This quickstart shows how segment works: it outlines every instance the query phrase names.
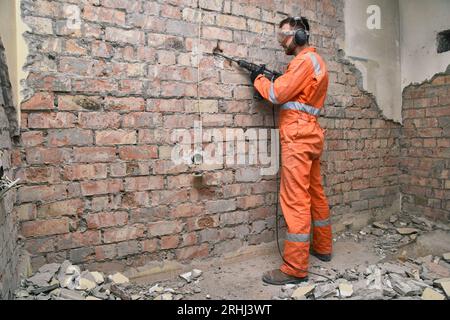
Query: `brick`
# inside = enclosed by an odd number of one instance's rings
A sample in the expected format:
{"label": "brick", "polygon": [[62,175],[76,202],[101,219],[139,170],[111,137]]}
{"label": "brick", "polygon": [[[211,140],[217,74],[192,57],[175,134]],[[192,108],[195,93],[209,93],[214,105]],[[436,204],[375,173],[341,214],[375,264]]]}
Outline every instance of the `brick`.
{"label": "brick", "polygon": [[108,259],[114,259],[117,255],[117,249],[115,244],[109,244],[111,245],[106,245],[96,246],[94,250],[95,250],[95,257],[97,261],[102,261]]}
{"label": "brick", "polygon": [[135,144],[137,139],[137,135],[136,131],[124,130],[106,130],[104,131],[97,131],[95,135],[95,144],[100,146],[107,145],[114,145],[131,144]]}
{"label": "brick", "polygon": [[128,222],[128,212],[104,212],[102,213],[94,214],[90,214],[86,217],[87,225],[89,229],[98,229],[110,227],[126,225]]}
{"label": "brick", "polygon": [[141,44],[140,45],[144,44],[145,37],[144,32],[136,30],[127,30],[116,28],[111,27],[107,27],[105,31],[105,39],[108,41],[116,42],[121,43],[127,43],[137,45]]}
{"label": "brick", "polygon": [[256,207],[261,206],[264,204],[264,196],[259,196],[251,195],[253,196],[249,196],[238,198],[237,201],[237,208],[245,210]]}
{"label": "brick", "polygon": [[105,243],[119,242],[136,239],[144,237],[145,228],[141,225],[137,225],[133,226],[128,226],[120,228],[105,229],[103,236],[103,239]]}
{"label": "brick", "polygon": [[101,93],[117,91],[118,87],[117,81],[110,80],[88,79],[82,80],[72,80],[73,87],[73,91],[87,93]]}
{"label": "brick", "polygon": [[22,223],[21,228],[21,232],[25,237],[46,236],[50,235],[61,234],[69,232],[69,224],[67,219],[52,219],[50,220],[45,220],[27,221]]}
{"label": "brick", "polygon": [[66,188],[62,185],[53,185],[49,186],[24,186],[19,188],[18,195],[18,201],[22,203],[24,202],[43,201],[47,201],[60,200],[64,198],[66,193]]}
{"label": "brick", "polygon": [[235,29],[246,30],[247,28],[246,18],[237,17],[228,15],[217,15],[216,18],[216,24],[223,27]]}
{"label": "brick", "polygon": [[28,128],[66,128],[73,127],[76,120],[76,118],[73,114],[67,113],[60,112],[56,113],[33,113],[28,116]]}
{"label": "brick", "polygon": [[43,167],[31,167],[20,169],[17,173],[16,177],[22,179],[22,181],[29,183],[41,183],[45,182],[50,183],[56,183],[60,182],[59,174],[59,170],[57,168],[49,166],[45,166]]}
{"label": "brick", "polygon": [[35,147],[36,148],[26,149],[26,159],[29,164],[55,164],[64,163],[69,160],[70,155],[69,151],[66,149],[51,148]]}
{"label": "brick", "polygon": [[233,37],[231,32],[233,31],[215,27],[209,27],[203,26],[202,29],[202,37],[206,39],[219,40],[229,41],[231,42]]}
{"label": "brick", "polygon": [[112,179],[110,180],[88,181],[81,182],[81,191],[83,196],[97,195],[104,194],[113,194],[119,192],[123,189],[122,180]]}
{"label": "brick", "polygon": [[83,147],[79,148],[74,148],[74,162],[110,162],[114,160],[116,155],[116,148],[112,147]]}
{"label": "brick", "polygon": [[236,210],[236,202],[233,198],[229,200],[222,200],[210,201],[206,203],[205,207],[209,214],[210,213],[214,213],[232,211]]}
{"label": "brick", "polygon": [[156,239],[153,239],[149,240],[144,240],[141,244],[143,253],[144,252],[153,252],[157,251],[158,247],[158,240]]}
{"label": "brick", "polygon": [[30,131],[26,132],[21,133],[21,139],[23,146],[28,147],[32,147],[42,145],[44,141],[44,137],[43,132],[39,131]]}
{"label": "brick", "polygon": [[107,129],[119,128],[121,119],[120,114],[112,112],[107,113],[95,112],[90,112],[88,113],[79,113],[79,121],[80,127],[84,128],[95,129],[104,129],[109,128]]}
{"label": "brick", "polygon": [[83,164],[81,165],[69,165],[65,166],[64,171],[64,178],[71,181],[78,180],[101,179],[107,178],[107,168],[106,164]]}
{"label": "brick", "polygon": [[183,261],[184,260],[189,260],[197,258],[200,258],[208,256],[209,250],[209,245],[205,243],[198,246],[192,246],[176,250],[176,254],[177,260]]}
{"label": "brick", "polygon": [[164,187],[164,181],[162,176],[145,176],[143,177],[134,177],[126,178],[125,181],[125,191],[143,191],[148,190],[163,189]]}
{"label": "brick", "polygon": [[126,146],[122,147],[119,147],[119,157],[123,160],[143,160],[154,159],[158,157],[157,152],[157,147],[155,146]]}
{"label": "brick", "polygon": [[160,222],[156,222],[148,224],[148,232],[150,236],[156,236],[167,235],[181,232],[184,226],[184,224],[179,221],[158,221]]}
{"label": "brick", "polygon": [[83,18],[90,21],[98,22],[104,22],[113,24],[124,25],[126,16],[124,12],[118,10],[110,9],[102,7],[96,7],[88,5],[84,7],[83,14]]}
{"label": "brick", "polygon": [[128,241],[126,242],[122,242],[117,244],[117,257],[120,258],[121,258],[138,253],[139,251],[139,245],[138,241]]}
{"label": "brick", "polygon": [[37,214],[36,204],[34,204],[28,203],[30,204],[25,204],[18,206],[17,205],[14,209],[16,213],[17,217],[19,221],[24,221],[33,220],[36,218]]}
{"label": "brick", "polygon": [[161,124],[161,115],[149,112],[133,112],[128,114],[124,115],[122,123],[122,128],[150,128],[158,126]]}
{"label": "brick", "polygon": [[21,104],[21,110],[50,110],[54,108],[54,95],[50,93],[46,92],[39,92],[35,94],[31,97],[31,98]]}
{"label": "brick", "polygon": [[47,136],[47,141],[48,146],[52,147],[71,146],[75,145],[79,146],[84,145],[91,145],[93,142],[93,133],[89,130],[85,130],[77,128],[73,128],[71,129],[49,130]]}
{"label": "brick", "polygon": [[74,111],[93,110],[101,108],[102,101],[99,97],[76,95],[77,96],[61,95],[58,98],[58,110],[69,111]]}
{"label": "brick", "polygon": [[82,232],[77,231],[65,234],[58,236],[56,240],[56,246],[58,250],[64,250],[71,249],[79,247],[88,247],[100,244],[101,242],[101,236],[99,231],[86,230],[88,231]]}
{"label": "brick", "polygon": [[59,201],[40,205],[37,209],[37,214],[39,218],[55,218],[65,216],[80,216],[84,208],[84,202],[80,199],[70,199],[72,200]]}
{"label": "brick", "polygon": [[175,236],[165,236],[161,238],[161,249],[163,250],[177,248],[179,244],[180,240],[178,235],[173,235]]}
{"label": "brick", "polygon": [[105,100],[106,107],[108,110],[115,111],[142,111],[144,110],[145,102],[143,98],[128,97],[122,98],[107,97]]}

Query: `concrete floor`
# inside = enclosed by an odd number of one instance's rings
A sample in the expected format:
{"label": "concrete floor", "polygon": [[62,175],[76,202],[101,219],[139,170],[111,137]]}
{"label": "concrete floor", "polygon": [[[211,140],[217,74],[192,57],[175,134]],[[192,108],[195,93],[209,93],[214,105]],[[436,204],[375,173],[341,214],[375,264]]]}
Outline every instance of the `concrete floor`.
{"label": "concrete floor", "polygon": [[[160,274],[153,274],[142,277],[135,277],[133,282],[147,285],[157,283],[165,287],[177,287],[177,284],[183,281],[178,275],[193,268],[203,270],[202,279],[194,285],[202,291],[183,297],[188,300],[203,300],[209,295],[211,299],[224,300],[234,299],[245,300],[268,300],[280,295],[282,287],[265,285],[261,280],[263,272],[280,267],[281,262],[275,242],[244,251],[237,255],[225,257],[221,259],[216,258],[200,262],[195,262],[188,266],[180,264],[178,267],[162,268]],[[338,240],[334,245],[334,256],[331,262],[325,263],[312,256],[310,260],[310,270],[327,275],[327,270],[340,271],[350,268],[366,267],[381,261],[381,257],[377,256],[370,241],[357,242],[353,240]],[[320,281],[321,277],[310,275],[310,282]],[[163,269],[170,269],[164,273]]]}

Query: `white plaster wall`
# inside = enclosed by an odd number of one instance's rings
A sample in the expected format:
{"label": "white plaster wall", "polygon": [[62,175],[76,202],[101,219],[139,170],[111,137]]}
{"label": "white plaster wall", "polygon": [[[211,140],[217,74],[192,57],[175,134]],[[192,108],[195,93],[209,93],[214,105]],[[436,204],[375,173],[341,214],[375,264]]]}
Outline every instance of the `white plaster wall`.
{"label": "white plaster wall", "polygon": [[402,90],[407,86],[413,83],[421,83],[432,78],[437,73],[444,72],[450,64],[450,52],[437,54],[437,34],[441,31],[450,30],[450,0],[399,0],[400,15],[401,45],[401,84]]}
{"label": "white plaster wall", "polygon": [[[358,69],[362,72],[364,89],[374,94],[378,105],[386,118],[401,122],[401,109],[402,101],[400,53],[400,48],[399,41],[400,37],[399,12],[398,2],[395,0],[346,0],[344,12],[345,32],[344,48],[347,58],[353,62]],[[367,21],[370,15],[367,12],[367,8],[372,5],[376,5],[380,7],[381,11],[381,29],[369,29],[367,26]]]}

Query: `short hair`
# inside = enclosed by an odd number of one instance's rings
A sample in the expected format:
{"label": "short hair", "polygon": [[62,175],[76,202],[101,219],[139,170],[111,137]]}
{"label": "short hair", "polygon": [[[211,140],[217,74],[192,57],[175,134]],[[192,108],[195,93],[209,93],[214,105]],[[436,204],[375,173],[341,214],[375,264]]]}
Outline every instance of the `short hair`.
{"label": "short hair", "polygon": [[[295,30],[301,29],[305,29],[306,27],[306,31],[310,32],[310,28],[309,23],[307,18],[303,17],[288,17],[286,18],[280,22],[279,27],[280,28],[284,27],[283,26],[283,25],[288,24]],[[298,20],[302,19],[301,20],[301,21]]]}

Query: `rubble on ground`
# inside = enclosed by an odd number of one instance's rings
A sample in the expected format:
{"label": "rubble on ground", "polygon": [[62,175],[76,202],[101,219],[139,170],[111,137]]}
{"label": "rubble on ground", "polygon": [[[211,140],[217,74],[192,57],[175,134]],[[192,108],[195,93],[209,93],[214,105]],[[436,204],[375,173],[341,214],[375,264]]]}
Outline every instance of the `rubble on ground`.
{"label": "rubble on ground", "polygon": [[[15,299],[20,300],[180,300],[184,298],[188,295],[202,292],[197,282],[201,279],[202,271],[195,269],[185,274],[179,276],[186,280],[186,282],[179,282],[174,288],[162,286],[158,283],[151,285],[140,285],[132,284],[126,276],[118,272],[107,276],[101,272],[85,270],[83,271],[77,266],[66,260],[62,263],[53,263],[42,266],[37,272],[27,279],[22,280],[19,289],[15,291]],[[191,287],[186,287],[187,282],[193,285]],[[206,299],[212,298],[207,294]],[[189,275],[189,281],[185,278]]]}
{"label": "rubble on ground", "polygon": [[442,300],[450,299],[450,266],[442,256],[429,256],[421,258],[382,262],[367,267],[359,266],[339,272],[322,267],[318,268],[315,272],[331,277],[332,281],[314,275],[310,276],[309,282],[299,285],[286,285],[281,288],[281,292],[277,299],[286,300],[348,299],[353,300]]}

